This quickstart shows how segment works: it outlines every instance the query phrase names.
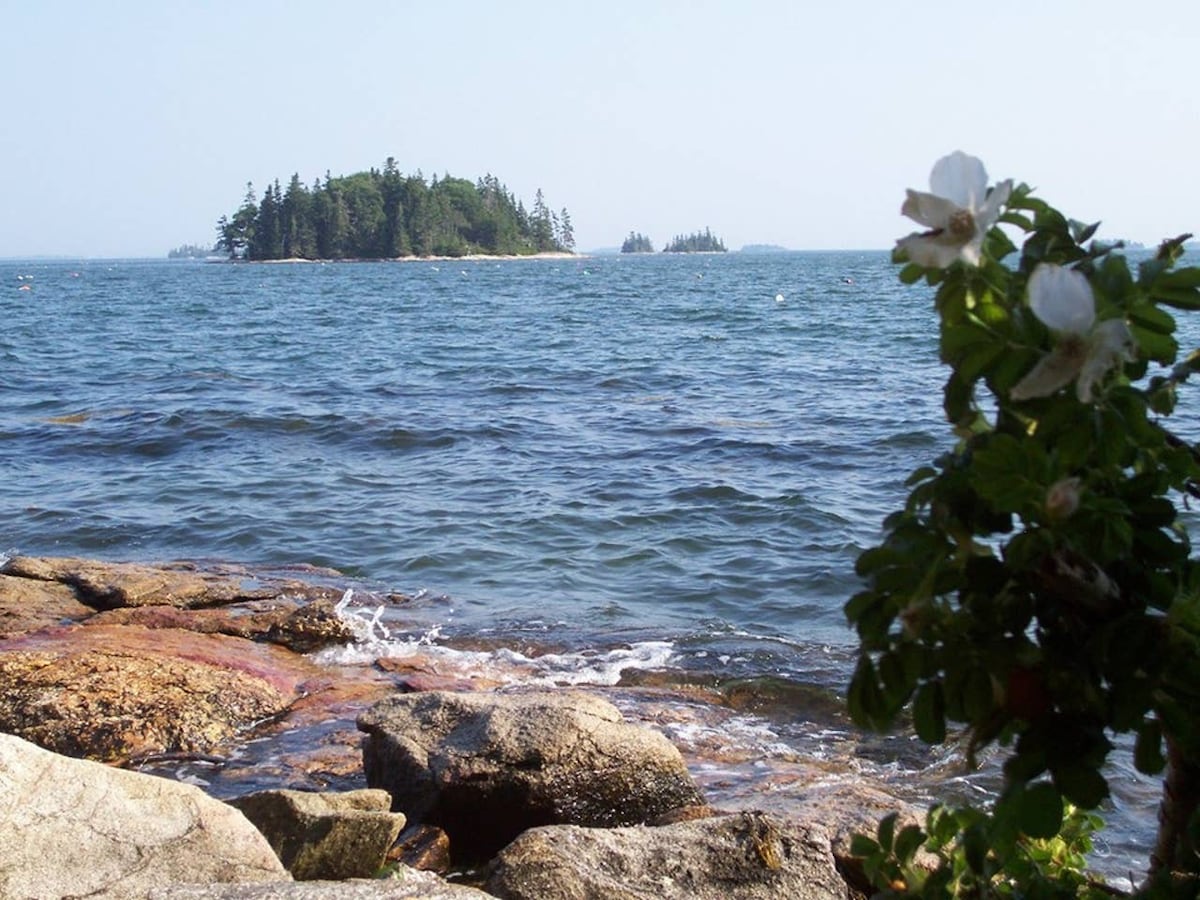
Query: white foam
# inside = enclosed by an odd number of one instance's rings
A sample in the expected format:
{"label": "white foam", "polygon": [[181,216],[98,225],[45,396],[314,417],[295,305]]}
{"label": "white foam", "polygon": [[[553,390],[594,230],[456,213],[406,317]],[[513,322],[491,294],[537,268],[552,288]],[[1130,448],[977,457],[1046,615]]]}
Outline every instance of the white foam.
{"label": "white foam", "polygon": [[384,625],[385,604],[369,607],[355,605],[354,591],[349,589],[335,607],[335,612],[351,629],[355,637],[353,644],[322,649],[312,656],[315,662],[327,665],[369,665],[381,658],[399,658],[418,655],[425,657],[445,674],[482,677],[508,684],[577,685],[616,685],[626,669],[650,669],[666,667],[674,656],[674,644],[667,641],[646,641],[615,648],[529,656],[513,649],[501,647],[491,651],[458,650],[441,644],[442,624],[419,634],[402,634]]}

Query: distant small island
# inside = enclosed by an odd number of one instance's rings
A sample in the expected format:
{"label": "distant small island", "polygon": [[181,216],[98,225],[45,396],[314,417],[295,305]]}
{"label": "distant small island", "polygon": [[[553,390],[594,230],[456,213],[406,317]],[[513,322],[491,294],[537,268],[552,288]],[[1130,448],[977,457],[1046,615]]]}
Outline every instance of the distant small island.
{"label": "distant small island", "polygon": [[531,211],[490,173],[476,181],[435,175],[428,184],[422,174],[404,175],[390,156],[382,168],[334,178],[328,173],[308,188],[295,173],[284,190],[277,179],[267,187],[260,203],[250,183],[240,208],[230,216],[222,216],[217,225],[217,249],[232,259],[262,260],[313,259],[390,259],[408,257],[487,255],[530,255],[547,252],[573,252],[575,241],[570,215],[564,207],[558,214],[549,209],[539,188]]}
{"label": "distant small island", "polygon": [[186,243],[169,251],[167,255],[168,259],[204,259],[210,256],[218,255],[219,251],[215,247],[196,244],[186,244]]}
{"label": "distant small island", "polygon": [[774,253],[789,252],[788,248],[779,245],[771,244],[747,244],[742,247],[740,252],[750,254]]}
{"label": "distant small island", "polygon": [[712,234],[710,230],[706,227],[703,233],[697,232],[684,236],[677,236],[664,248],[663,253],[727,252],[723,242]]}
{"label": "distant small island", "polygon": [[620,253],[653,253],[654,249],[653,245],[649,238],[639,232],[631,231],[621,246]]}

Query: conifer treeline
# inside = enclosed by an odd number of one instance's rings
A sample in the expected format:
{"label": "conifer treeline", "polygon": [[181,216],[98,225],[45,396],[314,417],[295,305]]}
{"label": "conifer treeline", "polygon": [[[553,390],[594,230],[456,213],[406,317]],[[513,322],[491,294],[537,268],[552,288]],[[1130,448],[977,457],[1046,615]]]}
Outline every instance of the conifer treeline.
{"label": "conifer treeline", "polygon": [[664,252],[680,253],[685,252],[726,252],[726,247],[722,240],[713,235],[707,226],[703,233],[697,232],[685,236],[681,235],[677,236],[664,248]]}
{"label": "conifer treeline", "polygon": [[217,248],[236,258],[259,260],[296,258],[317,259],[382,259],[409,256],[460,256],[473,253],[517,255],[574,250],[573,228],[566,208],[557,214],[548,208],[540,189],[530,212],[490,173],[476,182],[448,176],[427,183],[422,175],[400,174],[394,159],[389,157],[382,168],[334,178],[327,174],[308,189],[295,174],[284,190],[278,180],[267,187],[259,203],[251,184],[240,208],[230,217],[222,216],[218,223]]}

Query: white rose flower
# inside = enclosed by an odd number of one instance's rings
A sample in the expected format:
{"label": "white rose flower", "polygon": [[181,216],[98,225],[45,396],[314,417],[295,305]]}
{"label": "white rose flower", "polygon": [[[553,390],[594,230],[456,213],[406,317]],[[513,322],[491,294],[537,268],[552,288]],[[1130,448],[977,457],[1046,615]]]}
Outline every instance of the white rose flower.
{"label": "white rose flower", "polygon": [[959,151],[937,160],[930,177],[930,194],[909,189],[901,213],[927,228],[928,232],[912,234],[898,241],[898,246],[905,251],[912,262],[931,268],[945,268],[960,259],[971,265],[979,265],[982,242],[987,232],[997,221],[1012,189],[1012,180],[1005,180],[988,191],[986,170],[979,159]]}
{"label": "white rose flower", "polygon": [[1053,351],[1044,357],[1010,392],[1010,397],[1017,401],[1051,395],[1075,380],[1078,399],[1084,403],[1092,402],[1095,386],[1114,366],[1136,359],[1133,337],[1124,320],[1111,318],[1096,324],[1094,295],[1090,284],[1082,272],[1044,263],[1037,266],[1028,282],[1029,305],[1039,320],[1055,333],[1057,341]]}

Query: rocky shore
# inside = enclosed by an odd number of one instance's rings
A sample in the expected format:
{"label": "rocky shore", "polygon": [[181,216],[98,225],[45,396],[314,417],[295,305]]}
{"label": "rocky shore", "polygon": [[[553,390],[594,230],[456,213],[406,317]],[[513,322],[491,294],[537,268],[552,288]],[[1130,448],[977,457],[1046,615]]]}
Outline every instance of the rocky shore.
{"label": "rocky shore", "polygon": [[[604,690],[521,686],[473,673],[450,672],[419,651],[347,668],[316,660],[313,653],[361,640],[361,623],[346,614],[335,573],[303,567],[265,575],[230,565],[105,563],[96,560],[17,557],[0,566],[0,896],[11,898],[111,897],[116,898],[629,898],[847,898],[861,886],[848,840],[890,810],[918,816],[882,785],[839,780],[799,785],[785,810],[727,806],[706,789],[697,767],[654,723],[675,688],[639,686],[636,717],[628,716],[629,699]],[[221,771],[221,791],[185,774],[184,763]]]}

